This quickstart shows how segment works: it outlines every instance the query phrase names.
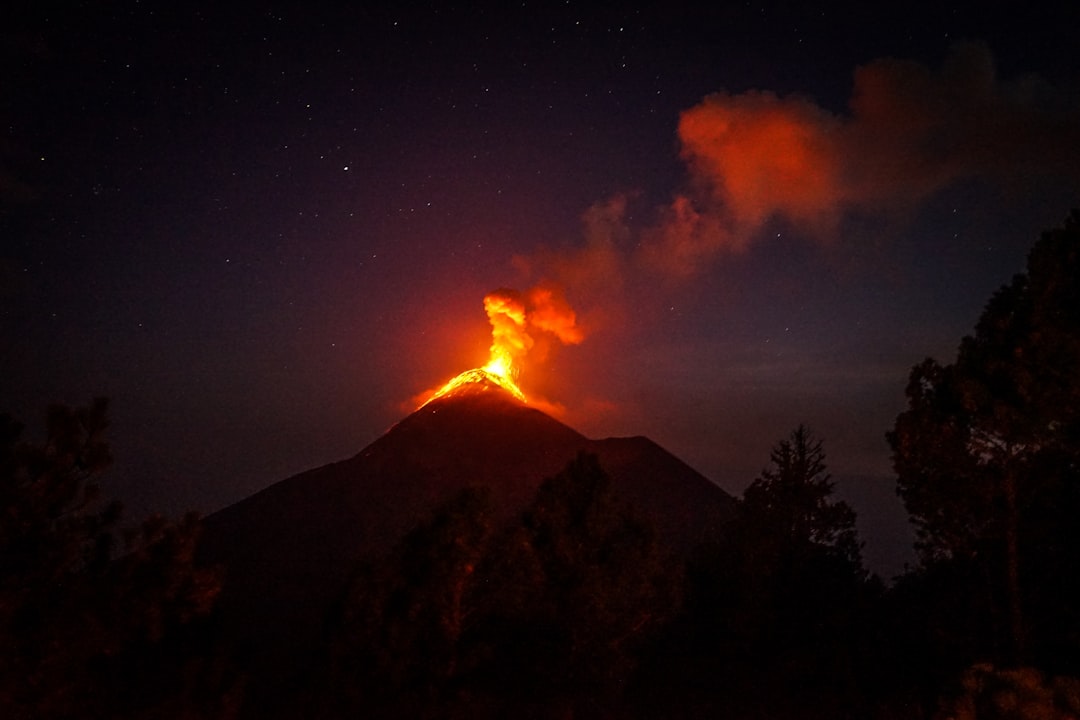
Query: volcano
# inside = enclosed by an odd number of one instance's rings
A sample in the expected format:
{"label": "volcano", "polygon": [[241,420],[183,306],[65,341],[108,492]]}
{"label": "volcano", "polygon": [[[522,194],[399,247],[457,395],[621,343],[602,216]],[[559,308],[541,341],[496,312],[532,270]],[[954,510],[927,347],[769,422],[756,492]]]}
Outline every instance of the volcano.
{"label": "volcano", "polygon": [[681,555],[732,514],[733,498],[657,444],[643,437],[590,439],[525,403],[483,372],[476,373],[450,392],[429,401],[352,458],[298,474],[205,518],[200,554],[204,563],[225,566],[226,580],[218,603],[224,625],[235,631],[238,643],[250,651],[256,675],[268,683],[284,682],[303,667],[304,658],[318,640],[323,619],[360,564],[384,556],[410,529],[429,516],[439,503],[465,487],[488,487],[497,519],[510,520],[524,509],[544,479],[556,474],[581,452],[595,454],[621,497],[653,523],[659,540]]}

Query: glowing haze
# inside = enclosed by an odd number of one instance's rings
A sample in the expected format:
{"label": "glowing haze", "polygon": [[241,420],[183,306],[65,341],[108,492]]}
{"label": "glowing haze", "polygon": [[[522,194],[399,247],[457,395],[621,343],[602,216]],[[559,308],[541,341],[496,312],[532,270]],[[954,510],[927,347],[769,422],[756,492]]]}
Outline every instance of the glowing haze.
{"label": "glowing haze", "polygon": [[[846,113],[829,110],[808,97],[755,89],[740,93],[714,92],[681,113],[677,129],[680,157],[689,172],[684,186],[674,191],[670,202],[656,209],[656,221],[629,245],[637,249],[636,266],[674,278],[698,277],[716,258],[750,249],[770,221],[781,218],[805,236],[830,244],[840,237],[845,216],[871,216],[902,221],[940,190],[976,178],[1010,196],[1036,184],[1040,178],[1056,178],[1074,186],[1080,179],[1080,110],[1065,92],[1033,76],[1000,79],[988,47],[980,42],[954,44],[940,69],[914,61],[879,59],[857,67]],[[627,217],[635,214],[624,198],[597,204],[606,227],[629,231]],[[582,261],[595,263],[598,248],[591,245],[579,254]],[[601,255],[605,272],[612,267],[611,260]]]}
{"label": "glowing haze", "polygon": [[[584,334],[559,287],[572,292],[591,328],[603,327],[606,342],[632,343],[630,332],[648,333],[664,323],[662,307],[674,308],[675,301],[657,302],[656,296],[674,297],[678,289],[702,281],[719,259],[748,254],[766,237],[789,238],[852,246],[857,235],[844,228],[846,219],[878,218],[884,226],[904,227],[928,199],[947,187],[975,178],[1004,191],[1047,174],[1077,183],[1080,160],[1077,108],[1054,112],[1055,88],[1030,78],[1000,79],[987,46],[977,42],[955,44],[939,69],[913,61],[878,59],[857,67],[846,111],[826,108],[807,96],[759,90],[713,92],[680,113],[676,133],[685,178],[660,204],[635,188],[619,190],[583,211],[581,242],[515,254],[512,264],[522,283],[543,282],[522,293],[501,288],[483,299],[493,332],[489,362],[418,398],[425,402],[486,378],[525,400],[518,382],[526,357],[530,366],[543,361],[554,339],[564,344],[580,344]],[[578,423],[588,420],[587,404],[617,407],[609,398],[582,398],[575,393],[567,409]]]}
{"label": "glowing haze", "polygon": [[[422,403],[421,407],[438,398],[449,396],[465,387],[479,383],[490,382],[504,389],[523,402],[528,400],[518,384],[523,362],[530,352],[538,348],[534,333],[547,333],[565,344],[579,344],[584,338],[584,333],[577,323],[576,314],[558,291],[550,286],[538,285],[523,293],[503,287],[484,296],[484,307],[492,327],[492,341],[488,363],[481,367],[468,370],[458,375],[436,390]],[[546,349],[539,352],[537,360],[543,361]]]}

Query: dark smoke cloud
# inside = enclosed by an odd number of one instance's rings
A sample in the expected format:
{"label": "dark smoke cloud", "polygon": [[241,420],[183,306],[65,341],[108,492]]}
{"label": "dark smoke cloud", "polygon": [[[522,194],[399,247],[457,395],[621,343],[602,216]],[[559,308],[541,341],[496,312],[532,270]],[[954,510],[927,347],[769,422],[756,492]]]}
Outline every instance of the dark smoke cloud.
{"label": "dark smoke cloud", "polygon": [[846,121],[840,151],[846,175],[845,182],[851,200],[876,207],[907,200],[917,202],[959,179],[980,176],[1006,189],[1028,186],[1037,176],[1056,177],[1075,185],[1080,179],[1080,106],[1034,75],[1007,81],[999,79],[989,50],[983,44],[969,43],[957,45],[938,73],[911,61],[879,60],[856,70],[850,120]]}

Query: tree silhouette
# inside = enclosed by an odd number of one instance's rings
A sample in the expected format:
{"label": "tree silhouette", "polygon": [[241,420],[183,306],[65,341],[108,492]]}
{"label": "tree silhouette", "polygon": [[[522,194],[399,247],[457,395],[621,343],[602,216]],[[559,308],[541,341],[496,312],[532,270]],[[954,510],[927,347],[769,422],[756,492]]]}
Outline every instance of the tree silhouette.
{"label": "tree silhouette", "polygon": [[869,606],[877,590],[862,567],[853,508],[832,497],[833,486],[826,468],[823,444],[801,425],[772,449],[771,463],[745,491],[734,516],[718,538],[704,546],[690,564],[688,634],[698,642],[696,653],[720,686],[716,694],[725,697],[729,711],[778,717],[856,717],[860,711],[862,666],[860,662]]}
{"label": "tree silhouette", "polygon": [[47,416],[47,437],[43,446],[20,442],[22,427],[8,416],[0,418],[0,701],[7,717],[30,718],[114,716],[145,713],[153,706],[162,718],[179,714],[205,699],[208,704],[199,711],[208,716],[226,693],[213,698],[178,697],[193,688],[171,674],[186,660],[176,656],[173,630],[208,612],[220,586],[216,571],[196,569],[192,558],[199,525],[194,515],[174,524],[154,516],[132,531],[120,532],[121,508],[115,501],[99,508],[99,478],[112,460],[103,434],[108,426],[106,401],[99,398],[86,408],[50,407]]}
{"label": "tree silhouette", "polygon": [[459,642],[468,613],[468,586],[491,537],[490,500],[485,491],[467,487],[446,501],[402,539],[389,558],[373,566],[359,567],[330,623],[325,712],[351,716],[358,712],[378,716],[422,716],[447,701],[458,668]]}
{"label": "tree silhouette", "polygon": [[[1079,639],[1075,615],[1065,610],[1080,600],[1077,554],[1080,544],[1075,518],[1080,508],[1080,296],[1080,215],[1075,210],[1062,228],[1045,233],[1029,254],[1026,274],[1018,275],[990,299],[972,335],[962,340],[955,362],[944,366],[929,358],[913,368],[907,388],[908,409],[899,415],[889,437],[899,492],[916,526],[922,566],[940,563],[972,567],[972,575],[986,578],[980,587],[967,588],[974,609],[986,598],[991,604],[983,609],[985,635],[996,639],[996,660],[1014,663],[1029,657],[1029,635],[1036,630],[1041,653],[1064,653],[1061,638]],[[1028,618],[1038,618],[1039,630]]]}
{"label": "tree silhouette", "polygon": [[822,441],[815,438],[805,426],[800,425],[774,447],[770,455],[771,463],[746,490],[739,511],[742,521],[755,526],[773,541],[793,550],[802,547],[810,548],[855,567],[861,567],[861,554],[855,526],[856,514],[846,502],[832,500],[833,484],[827,470]]}
{"label": "tree silhouette", "polygon": [[505,540],[495,545],[477,585],[480,617],[469,639],[474,643],[474,678],[488,688],[514,688],[514,698],[550,706],[560,702],[586,713],[589,703],[613,702],[636,665],[641,645],[672,615],[677,602],[678,568],[662,553],[651,526],[620,500],[596,456],[582,453],[557,475],[543,482],[520,524],[511,527]]}
{"label": "tree silhouette", "polygon": [[339,607],[332,612],[326,647],[327,679],[322,714],[385,716],[502,716],[511,712],[550,717],[574,708],[586,714],[615,701],[636,663],[636,653],[646,638],[672,614],[676,595],[676,571],[662,554],[649,526],[616,498],[610,481],[594,456],[582,455],[542,485],[524,513],[494,533],[487,494],[470,488],[449,499],[405,537],[388,558],[358,571]]}

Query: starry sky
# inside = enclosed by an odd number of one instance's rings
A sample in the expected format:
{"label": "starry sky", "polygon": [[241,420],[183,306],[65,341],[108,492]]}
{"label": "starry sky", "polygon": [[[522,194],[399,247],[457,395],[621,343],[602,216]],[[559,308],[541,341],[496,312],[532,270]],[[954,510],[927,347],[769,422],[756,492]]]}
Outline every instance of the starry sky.
{"label": "starry sky", "polygon": [[[886,432],[901,409],[908,370],[927,355],[948,361],[994,290],[1022,270],[1028,248],[1080,203],[1080,9],[1070,3],[1028,3],[1005,11],[983,4],[935,3],[871,4],[632,2],[603,10],[579,1],[309,5],[127,2],[45,3],[0,12],[0,404],[38,433],[46,405],[110,397],[115,465],[105,485],[135,513],[217,509],[297,472],[354,455],[416,406],[418,394],[487,359],[490,331],[482,299],[491,290],[545,288],[574,310],[583,341],[569,346],[539,330],[519,383],[533,402],[589,436],[648,435],[732,493],[739,493],[767,463],[769,448],[801,422],[823,439],[839,493],[853,502],[871,536],[903,533],[903,514],[892,492]],[[867,558],[893,570],[900,556],[874,542]]]}

